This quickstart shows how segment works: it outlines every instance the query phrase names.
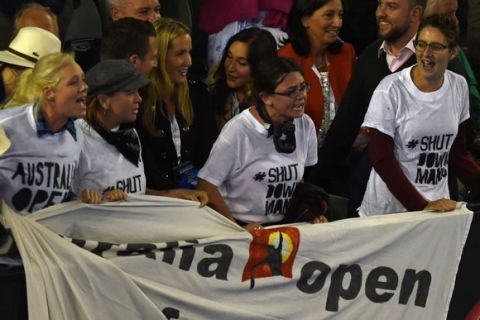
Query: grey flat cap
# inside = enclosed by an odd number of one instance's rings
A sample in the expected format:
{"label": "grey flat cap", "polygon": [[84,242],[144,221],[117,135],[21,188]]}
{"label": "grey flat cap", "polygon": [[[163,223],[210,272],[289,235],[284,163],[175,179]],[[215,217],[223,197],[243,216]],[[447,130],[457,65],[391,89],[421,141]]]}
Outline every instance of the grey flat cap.
{"label": "grey flat cap", "polygon": [[89,87],[88,92],[89,97],[95,96],[99,94],[109,94],[120,91],[125,91],[136,90],[148,84],[149,82],[148,78],[138,73],[135,69],[133,65],[129,60],[117,59],[112,59],[108,60],[105,60],[98,63],[87,72],[85,80]]}

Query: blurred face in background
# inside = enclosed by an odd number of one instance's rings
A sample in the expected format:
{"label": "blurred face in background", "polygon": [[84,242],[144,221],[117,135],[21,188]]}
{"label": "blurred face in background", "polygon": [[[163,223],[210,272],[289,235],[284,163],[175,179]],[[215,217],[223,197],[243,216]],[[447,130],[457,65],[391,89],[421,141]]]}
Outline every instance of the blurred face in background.
{"label": "blurred face in background", "polygon": [[430,10],[426,16],[437,15],[448,15],[452,17],[456,21],[458,26],[459,21],[456,15],[456,12],[458,8],[458,4],[457,0],[436,0],[438,1],[434,1],[434,3],[432,7],[430,7]]}
{"label": "blurred face in background", "polygon": [[16,22],[16,31],[24,27],[36,27],[41,28],[50,32],[59,37],[59,28],[56,19],[54,19],[53,13],[49,13],[46,9],[32,7],[25,10],[21,15]]}
{"label": "blurred face in background", "polygon": [[147,77],[148,77],[152,69],[156,67],[158,63],[158,56],[157,41],[156,37],[149,37],[149,49],[145,56],[141,57],[139,55],[135,55],[130,59],[134,66],[137,72]]}
{"label": "blurred face in background", "polygon": [[227,86],[232,89],[236,90],[245,88],[247,84],[251,81],[251,73],[250,66],[248,62],[248,52],[249,48],[247,43],[239,41],[234,41],[228,49],[224,65],[225,72],[226,76]]}
{"label": "blurred face in background", "polygon": [[148,21],[152,23],[160,18],[160,5],[159,0],[121,0],[118,6],[111,6],[111,12],[112,20],[117,20],[121,18],[130,17],[145,21]]}
{"label": "blurred face in background", "polygon": [[327,46],[330,44],[335,42],[343,24],[343,8],[341,0],[330,0],[323,6],[318,9],[310,16],[304,16],[302,19],[302,24],[306,29],[310,42],[319,44],[321,46]]}

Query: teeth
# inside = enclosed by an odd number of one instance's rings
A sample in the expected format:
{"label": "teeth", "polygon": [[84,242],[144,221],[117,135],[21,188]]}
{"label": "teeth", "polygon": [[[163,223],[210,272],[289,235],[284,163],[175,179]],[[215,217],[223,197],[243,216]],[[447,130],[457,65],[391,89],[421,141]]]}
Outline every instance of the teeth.
{"label": "teeth", "polygon": [[425,68],[429,69],[433,68],[434,64],[434,62],[428,61],[423,61],[422,63],[424,67]]}

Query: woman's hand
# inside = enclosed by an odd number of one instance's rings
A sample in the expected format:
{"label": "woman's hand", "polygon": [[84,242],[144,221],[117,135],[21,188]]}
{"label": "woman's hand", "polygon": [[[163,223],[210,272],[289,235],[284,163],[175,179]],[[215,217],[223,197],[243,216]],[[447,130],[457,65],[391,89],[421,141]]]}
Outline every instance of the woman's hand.
{"label": "woman's hand", "polygon": [[101,203],[103,199],[102,195],[101,195],[94,190],[92,189],[83,189],[81,193],[81,201],[85,203],[93,204],[97,204]]}
{"label": "woman's hand", "polygon": [[112,189],[114,190],[106,191],[104,194],[102,200],[105,201],[114,201],[127,200],[127,193],[120,189]]}
{"label": "woman's hand", "polygon": [[84,189],[81,193],[81,201],[85,203],[94,204],[99,204],[103,202],[104,201],[114,201],[125,200],[127,199],[127,195],[124,191],[120,189],[116,189],[105,192],[103,196],[94,190],[92,189]]}
{"label": "woman's hand", "polygon": [[208,197],[206,192],[201,190],[179,189],[172,189],[167,191],[165,195],[171,197],[188,200],[200,202],[200,207],[204,207],[208,202]]}
{"label": "woman's hand", "polygon": [[323,215],[315,217],[312,221],[313,224],[317,224],[326,223],[328,222],[328,219],[324,216]]}
{"label": "woman's hand", "polygon": [[456,201],[448,199],[443,198],[441,199],[435,200],[428,203],[424,210],[429,210],[441,212],[445,212],[454,210],[456,207]]}
{"label": "woman's hand", "polygon": [[256,230],[264,229],[264,228],[260,223],[254,222],[252,223],[250,223],[244,226],[244,230],[245,229],[250,232]]}

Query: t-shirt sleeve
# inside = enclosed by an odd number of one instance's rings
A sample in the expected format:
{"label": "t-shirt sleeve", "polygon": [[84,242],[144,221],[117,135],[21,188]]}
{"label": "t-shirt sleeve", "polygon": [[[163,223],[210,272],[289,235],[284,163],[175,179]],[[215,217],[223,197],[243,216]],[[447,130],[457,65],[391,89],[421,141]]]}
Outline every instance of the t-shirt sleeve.
{"label": "t-shirt sleeve", "polygon": [[467,84],[465,79],[463,79],[461,88],[462,88],[461,94],[462,92],[461,99],[462,99],[460,105],[462,108],[460,112],[459,124],[463,123],[463,122],[469,118],[470,118],[470,106],[469,93],[468,84]]}
{"label": "t-shirt sleeve", "polygon": [[308,117],[307,120],[308,125],[307,128],[308,147],[306,161],[305,160],[305,165],[306,167],[315,165],[317,163],[318,159],[318,145],[316,133],[314,124],[312,119]]}
{"label": "t-shirt sleeve", "polygon": [[367,129],[369,128],[373,128],[393,138],[395,133],[395,125],[396,105],[392,93],[384,88],[379,88],[377,87],[372,96],[362,127]]}
{"label": "t-shirt sleeve", "polygon": [[76,195],[80,195],[82,190],[87,189],[92,189],[101,194],[103,191],[99,185],[96,181],[94,176],[92,176],[92,163],[91,159],[87,156],[87,152],[85,150],[85,146],[84,146],[79,159],[78,165],[74,173],[74,179],[72,185],[72,190]]}
{"label": "t-shirt sleeve", "polygon": [[222,185],[228,178],[234,168],[236,159],[238,159],[238,155],[234,152],[239,149],[232,146],[232,142],[227,139],[221,134],[216,141],[205,164],[198,174],[198,177],[209,182],[218,187]]}

